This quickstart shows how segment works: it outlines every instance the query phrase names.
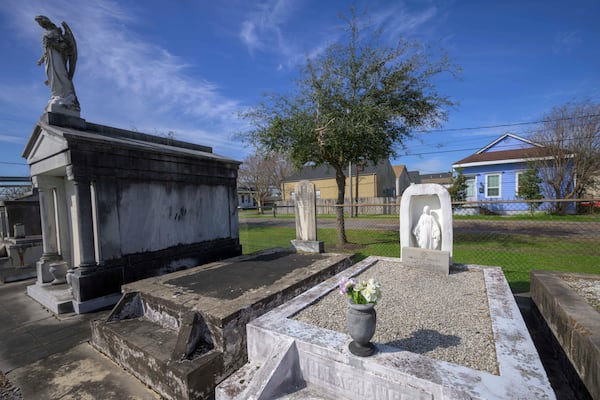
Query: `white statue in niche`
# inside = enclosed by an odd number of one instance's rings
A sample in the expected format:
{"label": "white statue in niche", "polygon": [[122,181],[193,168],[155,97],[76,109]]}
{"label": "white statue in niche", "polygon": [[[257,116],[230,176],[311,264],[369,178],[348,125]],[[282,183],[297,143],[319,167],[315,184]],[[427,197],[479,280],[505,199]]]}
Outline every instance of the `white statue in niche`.
{"label": "white statue in niche", "polygon": [[439,249],[441,234],[440,228],[434,216],[430,214],[430,206],[424,206],[422,215],[420,217],[412,232],[417,240],[419,248],[435,250]]}

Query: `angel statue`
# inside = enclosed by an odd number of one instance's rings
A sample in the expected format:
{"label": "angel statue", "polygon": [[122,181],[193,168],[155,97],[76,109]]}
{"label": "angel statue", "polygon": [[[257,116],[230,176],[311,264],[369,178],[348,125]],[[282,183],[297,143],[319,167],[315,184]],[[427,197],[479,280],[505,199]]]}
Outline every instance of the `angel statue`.
{"label": "angel statue", "polygon": [[45,84],[50,86],[52,96],[47,104],[46,111],[60,112],[79,115],[80,107],[75,91],[72,80],[75,70],[77,58],[77,47],[76,42],[71,30],[66,22],[62,22],[63,31],[45,16],[40,15],[35,17],[35,21],[46,30],[42,38],[43,54],[36,64],[40,65],[45,62],[45,69],[47,77]]}

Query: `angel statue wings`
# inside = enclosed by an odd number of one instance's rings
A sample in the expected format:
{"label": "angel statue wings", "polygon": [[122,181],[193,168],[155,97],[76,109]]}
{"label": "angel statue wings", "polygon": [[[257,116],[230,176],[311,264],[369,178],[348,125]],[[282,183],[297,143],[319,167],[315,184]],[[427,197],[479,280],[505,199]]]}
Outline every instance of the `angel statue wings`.
{"label": "angel statue wings", "polygon": [[45,69],[47,77],[45,84],[49,86],[51,90],[51,97],[46,108],[46,111],[66,113],[79,116],[80,106],[77,98],[72,80],[75,70],[77,58],[77,47],[75,39],[69,27],[66,22],[62,22],[63,30],[54,24],[50,19],[45,16],[35,16],[35,20],[45,31],[42,38],[43,55],[38,61],[38,66],[45,62]]}

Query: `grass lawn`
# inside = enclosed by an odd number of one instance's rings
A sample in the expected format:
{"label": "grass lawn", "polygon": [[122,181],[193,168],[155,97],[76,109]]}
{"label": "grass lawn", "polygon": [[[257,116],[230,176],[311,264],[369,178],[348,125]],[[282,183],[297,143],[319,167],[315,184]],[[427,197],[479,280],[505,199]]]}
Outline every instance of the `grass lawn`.
{"label": "grass lawn", "polygon": [[[455,263],[501,266],[513,291],[529,291],[529,272],[533,269],[544,269],[569,272],[600,273],[600,246],[597,240],[588,239],[568,240],[563,237],[533,236],[509,234],[484,234],[455,234],[454,239],[453,259]],[[325,251],[330,252],[343,252],[356,254],[355,261],[363,259],[370,255],[399,257],[400,252],[398,231],[357,230],[347,229],[346,233],[350,244],[344,248],[336,247],[337,235],[336,229],[318,229],[318,237],[325,242]],[[240,227],[240,240],[245,254],[269,248],[280,247],[289,248],[291,239],[295,238],[295,227]]]}

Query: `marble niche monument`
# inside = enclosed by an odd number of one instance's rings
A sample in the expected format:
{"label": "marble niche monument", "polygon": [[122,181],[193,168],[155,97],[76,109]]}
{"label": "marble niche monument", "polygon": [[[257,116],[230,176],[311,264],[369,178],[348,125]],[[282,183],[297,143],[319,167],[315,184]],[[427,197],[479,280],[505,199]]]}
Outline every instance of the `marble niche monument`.
{"label": "marble niche monument", "polygon": [[39,193],[43,253],[37,264],[37,282],[28,288],[28,294],[54,312],[87,312],[114,304],[120,299],[122,284],[241,254],[238,225],[236,184],[239,162],[214,154],[209,147],[88,122],[80,116],[80,106],[74,89],[73,78],[77,55],[75,39],[67,24],[62,22],[63,30],[42,15],[35,19],[45,30],[42,41],[43,53],[40,63],[45,63],[48,84],[52,95],[25,147],[23,155],[29,165],[33,183]]}
{"label": "marble niche monument", "polygon": [[436,184],[413,184],[406,189],[402,196],[400,211],[400,227],[401,259],[403,264],[417,266],[430,269],[448,274],[452,259],[453,234],[452,225],[452,212],[450,196],[448,192],[443,186]]}

